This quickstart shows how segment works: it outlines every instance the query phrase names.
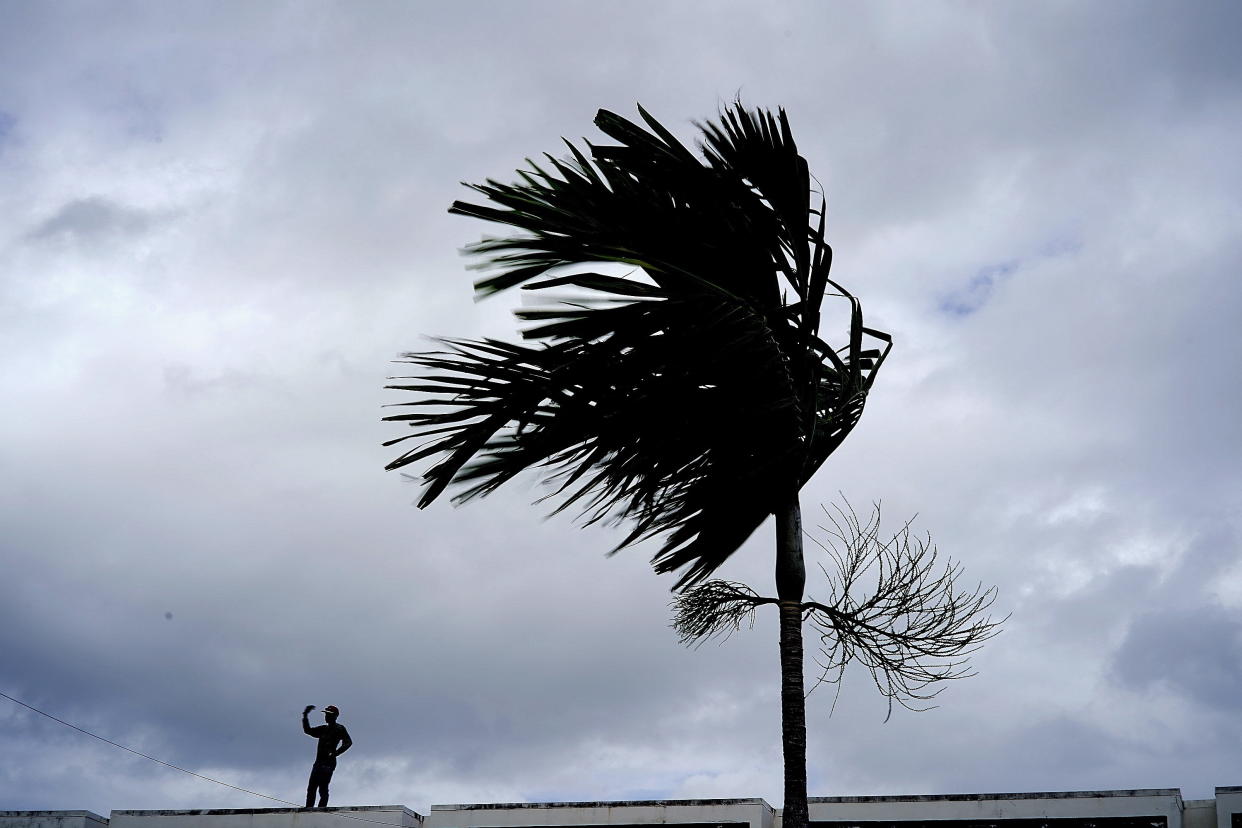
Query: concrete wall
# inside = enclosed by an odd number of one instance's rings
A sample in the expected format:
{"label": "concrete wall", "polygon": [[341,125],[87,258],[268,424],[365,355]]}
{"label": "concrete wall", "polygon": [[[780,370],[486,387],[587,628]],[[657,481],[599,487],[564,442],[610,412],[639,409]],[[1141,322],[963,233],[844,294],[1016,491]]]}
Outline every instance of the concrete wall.
{"label": "concrete wall", "polygon": [[93,812],[82,810],[73,811],[0,811],[0,828],[107,828],[109,820]]}
{"label": "concrete wall", "polygon": [[313,809],[291,808],[265,809],[172,810],[138,810],[112,811],[109,828],[382,828],[420,828],[423,818],[402,805]]}
{"label": "concrete wall", "polygon": [[1180,792],[1175,789],[1143,789],[1145,790],[991,794],[973,794],[930,796],[856,797],[816,797],[809,800],[810,821],[814,822],[851,821],[894,821],[1039,819],[1109,817],[1166,817],[1168,828],[1182,828],[1182,803]]}
{"label": "concrete wall", "polygon": [[[686,800],[434,805],[426,819],[400,805],[317,809],[157,810],[113,811],[110,820],[88,811],[0,811],[0,828],[371,828],[643,828],[662,825],[671,828],[780,828],[780,814],[761,799]],[[1161,819],[1168,828],[1242,828],[1242,787],[1217,787],[1215,799],[1183,801],[1177,789],[868,797],[816,797],[809,800],[811,822],[856,824],[858,828],[935,828],[925,823],[961,821],[990,823],[1030,820],[1036,824],[1016,822],[1008,828],[1056,828],[1037,824],[1041,821],[1062,819],[1097,820],[1106,828],[1108,819],[1138,819],[1139,825],[1122,823],[1121,828],[1150,828],[1145,819]],[[924,823],[920,826],[882,825],[886,823]]]}
{"label": "concrete wall", "polygon": [[1242,814],[1242,787],[1215,787],[1216,817],[1216,828],[1231,828],[1234,814]]}
{"label": "concrete wall", "polygon": [[1185,800],[1183,809],[1182,822],[1183,828],[1216,828],[1217,823],[1216,808],[1216,800]]}
{"label": "concrete wall", "polygon": [[471,805],[433,805],[426,819],[425,828],[527,828],[557,826],[630,826],[653,825],[718,826],[737,825],[746,828],[773,828],[773,810],[763,799],[722,799],[718,800],[676,800],[558,803],[526,803]]}

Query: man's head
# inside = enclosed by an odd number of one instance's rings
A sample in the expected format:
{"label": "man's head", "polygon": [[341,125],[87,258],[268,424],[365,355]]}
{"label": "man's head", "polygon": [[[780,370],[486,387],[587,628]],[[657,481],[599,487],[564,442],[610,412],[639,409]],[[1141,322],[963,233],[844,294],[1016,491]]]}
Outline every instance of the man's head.
{"label": "man's head", "polygon": [[329,705],[323,708],[323,712],[326,720],[329,722],[335,722],[339,715],[339,709],[334,705]]}

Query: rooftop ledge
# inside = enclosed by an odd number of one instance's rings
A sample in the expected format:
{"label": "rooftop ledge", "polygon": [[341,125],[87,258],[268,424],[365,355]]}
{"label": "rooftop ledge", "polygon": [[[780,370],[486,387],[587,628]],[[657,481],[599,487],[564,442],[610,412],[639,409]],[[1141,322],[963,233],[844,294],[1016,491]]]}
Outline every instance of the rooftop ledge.
{"label": "rooftop ledge", "polygon": [[318,808],[289,807],[271,808],[225,809],[197,809],[113,810],[112,815],[143,816],[184,816],[191,815],[202,816],[289,813],[302,813],[307,812],[322,813],[345,812],[386,812],[399,811],[417,817],[417,813],[402,805],[383,805],[379,806],[346,806]]}
{"label": "rooftop ledge", "polygon": [[62,816],[85,817],[107,822],[107,818],[87,810],[0,810],[0,817],[58,817]]}
{"label": "rooftop ledge", "polygon": [[808,797],[808,803],[909,802],[1016,800],[1035,799],[1056,799],[1169,796],[1181,798],[1180,789],[1142,789],[1087,791],[986,793],[972,794],[912,795],[873,796]]}
{"label": "rooftop ledge", "polygon": [[487,803],[431,805],[431,811],[513,809],[592,808],[649,807],[676,807],[727,806],[753,804],[767,805],[766,801],[760,798],[732,798],[728,799],[646,800],[587,801],[583,802],[538,802],[516,803]]}

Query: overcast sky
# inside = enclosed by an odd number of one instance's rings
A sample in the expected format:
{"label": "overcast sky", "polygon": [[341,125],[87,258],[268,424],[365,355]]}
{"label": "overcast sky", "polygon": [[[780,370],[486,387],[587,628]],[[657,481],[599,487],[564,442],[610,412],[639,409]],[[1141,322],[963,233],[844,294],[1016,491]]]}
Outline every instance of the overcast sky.
{"label": "overcast sky", "polygon": [[[974,659],[979,675],[948,687],[933,711],[892,715],[861,673],[848,677],[834,714],[826,689],[808,699],[810,794],[843,795],[1178,787],[1191,799],[1242,781],[1242,393],[1237,382],[1242,311],[1242,4],[1220,3],[415,3],[0,3],[0,691],[162,760],[283,799],[300,801],[315,748],[298,727],[302,706],[336,704],[355,741],[333,781],[333,805],[456,802],[758,796],[781,805],[778,659],[773,617],[721,645],[684,650],[667,624],[670,577],[651,574],[644,547],[605,557],[621,534],[544,517],[530,480],[464,507],[413,508],[418,486],[382,469],[401,430],[380,421],[392,359],[438,335],[512,337],[509,297],[475,304],[460,248],[490,228],[445,212],[467,181],[510,180],[527,155],[564,152],[560,137],[600,139],[591,122],[600,107],[634,117],[637,101],[685,138],[732,99],[787,108],[801,149],[827,193],[835,277],[861,298],[869,321],[896,341],[859,427],[802,493],[811,534],[820,502],[881,500],[890,521],[911,517],[976,580],[997,585],[1007,630]],[[0,809],[262,808],[269,803],[124,753],[0,699]],[[771,591],[772,538],[766,525],[719,574]]]}

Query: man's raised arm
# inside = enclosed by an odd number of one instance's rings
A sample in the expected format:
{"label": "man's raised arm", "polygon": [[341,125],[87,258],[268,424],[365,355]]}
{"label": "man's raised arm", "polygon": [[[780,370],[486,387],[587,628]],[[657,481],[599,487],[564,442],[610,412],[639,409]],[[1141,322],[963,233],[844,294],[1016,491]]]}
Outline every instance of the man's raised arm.
{"label": "man's raised arm", "polygon": [[302,726],[305,734],[314,736],[315,735],[312,731],[307,718],[308,713],[314,709],[315,705],[306,705],[302,714]]}

